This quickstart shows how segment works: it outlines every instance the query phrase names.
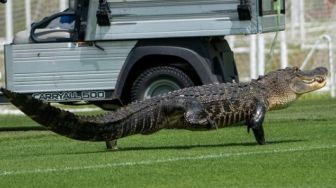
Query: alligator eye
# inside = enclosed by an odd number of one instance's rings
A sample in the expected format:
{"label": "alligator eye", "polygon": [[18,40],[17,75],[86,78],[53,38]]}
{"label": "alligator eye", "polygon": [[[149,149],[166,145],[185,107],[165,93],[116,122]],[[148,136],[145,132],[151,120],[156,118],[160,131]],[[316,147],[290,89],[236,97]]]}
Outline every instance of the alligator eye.
{"label": "alligator eye", "polygon": [[295,66],[296,67],[293,67],[295,72],[298,72],[300,69],[299,68]]}

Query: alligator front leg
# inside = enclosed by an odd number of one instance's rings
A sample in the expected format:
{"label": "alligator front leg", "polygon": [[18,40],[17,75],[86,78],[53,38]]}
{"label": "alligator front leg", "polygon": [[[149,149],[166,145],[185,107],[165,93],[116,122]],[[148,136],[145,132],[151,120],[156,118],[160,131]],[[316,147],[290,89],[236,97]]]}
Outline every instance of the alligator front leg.
{"label": "alligator front leg", "polygon": [[262,145],[266,144],[266,141],[265,140],[263,127],[261,124],[260,126],[256,128],[252,128],[252,130],[254,134],[255,138],[258,143],[258,144]]}
{"label": "alligator front leg", "polygon": [[247,123],[248,129],[248,133],[251,127],[253,133],[258,144],[263,145],[266,143],[264,134],[263,125],[262,125],[263,123],[266,111],[266,107],[264,105],[260,104],[258,104],[256,109],[251,118]]}

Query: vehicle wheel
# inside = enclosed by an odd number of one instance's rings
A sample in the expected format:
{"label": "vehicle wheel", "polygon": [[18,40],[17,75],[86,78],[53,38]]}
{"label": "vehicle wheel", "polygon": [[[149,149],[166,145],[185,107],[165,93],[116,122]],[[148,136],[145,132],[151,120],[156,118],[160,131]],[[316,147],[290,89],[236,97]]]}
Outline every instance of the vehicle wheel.
{"label": "vehicle wheel", "polygon": [[169,66],[158,66],[160,67],[155,67],[148,69],[141,73],[135,81],[132,87],[131,92],[131,97],[132,101],[141,100],[147,99],[155,96],[164,94],[174,90],[177,90],[182,88],[195,86],[190,77],[181,70],[177,68]]}

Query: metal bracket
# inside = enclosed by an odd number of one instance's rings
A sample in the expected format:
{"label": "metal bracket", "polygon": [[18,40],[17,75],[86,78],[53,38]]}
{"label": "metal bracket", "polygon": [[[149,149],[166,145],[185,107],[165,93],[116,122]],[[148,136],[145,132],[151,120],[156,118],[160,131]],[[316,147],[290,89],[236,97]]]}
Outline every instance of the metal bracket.
{"label": "metal bracket", "polygon": [[111,11],[108,2],[105,0],[100,0],[99,2],[99,6],[96,14],[97,20],[98,25],[101,26],[109,26],[111,25],[110,21],[111,22],[110,18],[111,16]]}
{"label": "metal bracket", "polygon": [[237,8],[239,19],[240,20],[251,20],[251,9],[246,0],[241,0],[241,3],[239,4]]}

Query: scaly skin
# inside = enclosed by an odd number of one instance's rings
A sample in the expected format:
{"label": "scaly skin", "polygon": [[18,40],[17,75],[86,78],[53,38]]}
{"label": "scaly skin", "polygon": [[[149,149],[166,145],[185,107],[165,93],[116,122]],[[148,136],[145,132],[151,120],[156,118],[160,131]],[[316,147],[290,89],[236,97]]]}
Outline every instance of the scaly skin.
{"label": "scaly skin", "polygon": [[322,87],[326,84],[326,77],[328,72],[326,68],[320,67],[308,72],[302,71],[295,67],[277,70],[248,83],[227,83],[207,85],[182,89],[160,96],[146,100],[132,103],[114,112],[109,112],[103,115],[95,116],[78,116],[72,113],[54,107],[48,104],[33,98],[30,96],[12,92],[3,88],[1,90],[11,103],[16,106],[33,120],[40,124],[61,135],[74,139],[92,141],[114,141],[120,138],[136,134],[150,134],[158,131],[162,129],[172,129],[207,130],[225,127],[245,121],[249,131],[251,128],[258,144],[265,144],[264,132],[262,125],[266,111],[276,109],[284,108],[294,101],[302,94],[316,90]]}

